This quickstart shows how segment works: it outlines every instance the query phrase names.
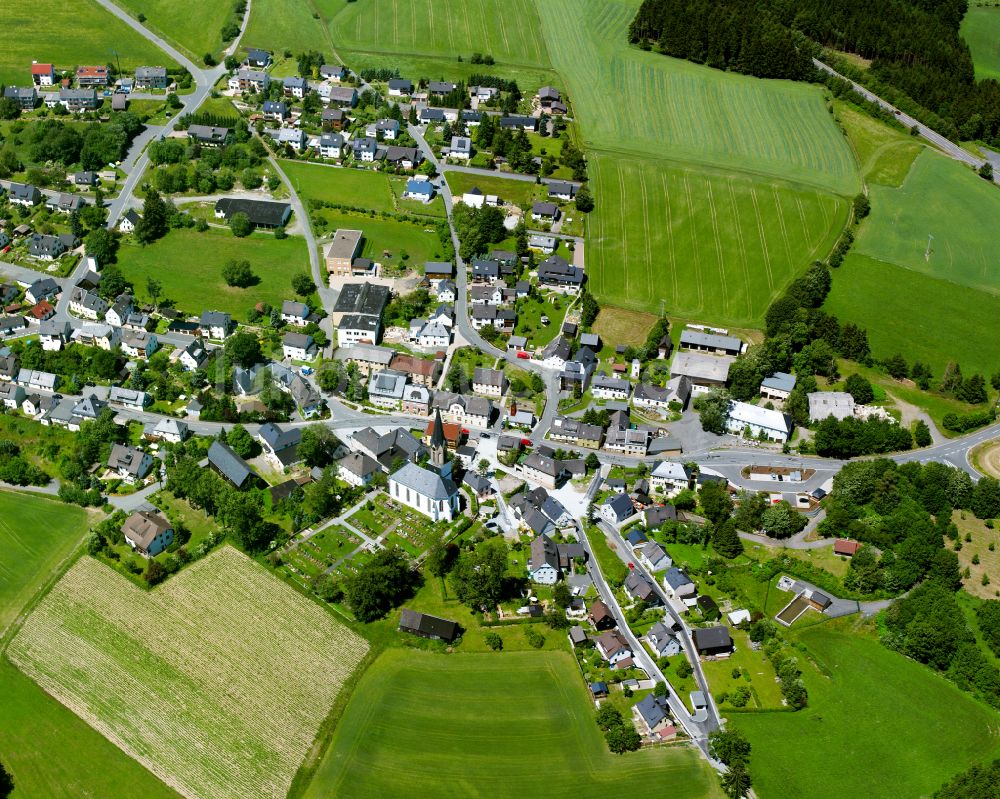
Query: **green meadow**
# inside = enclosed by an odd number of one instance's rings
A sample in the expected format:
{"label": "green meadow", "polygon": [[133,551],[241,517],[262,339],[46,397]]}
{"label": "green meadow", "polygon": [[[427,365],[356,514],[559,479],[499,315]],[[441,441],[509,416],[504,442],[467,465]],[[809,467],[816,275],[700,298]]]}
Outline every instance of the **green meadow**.
{"label": "green meadow", "polygon": [[598,799],[627,785],[630,798],[670,796],[674,799],[715,799],[722,796],[713,770],[690,748],[657,748],[619,756],[609,753],[593,717],[594,707],[572,659],[566,652],[539,652],[442,655],[403,649],[389,649],[371,666],[360,681],[340,721],[330,747],[304,795],[307,799],[388,796],[419,796],[423,797],[488,796],[495,799],[544,795],[553,799]]}
{"label": "green meadow", "polygon": [[1000,79],[1000,8],[994,7],[977,6],[970,4],[962,23],[960,32],[970,47],[977,79]]}
{"label": "green meadow", "polygon": [[[162,285],[162,299],[169,299],[179,309],[188,314],[200,314],[204,309],[228,312],[241,322],[259,301],[280,307],[281,300],[292,297],[291,277],[298,272],[309,271],[308,253],[303,237],[292,236],[280,241],[266,233],[255,233],[246,238],[236,238],[226,229],[211,228],[203,233],[188,229],[171,230],[163,239],[144,247],[131,243],[124,243],[118,253],[118,264],[127,280],[132,282],[139,300],[148,301],[147,277],[155,277]],[[223,264],[232,259],[249,261],[253,272],[259,279],[258,284],[247,288],[228,287],[221,275]]]}
{"label": "green meadow", "polygon": [[80,64],[105,64],[118,60],[126,72],[143,65],[176,66],[164,53],[124,23],[105,10],[94,0],[84,0],[70,5],[53,0],[4,0],[0,5],[0,30],[5,31],[0,49],[0,84],[21,86],[31,84],[30,68],[33,60],[52,63],[60,70],[71,70]]}
{"label": "green meadow", "polygon": [[311,163],[282,160],[281,167],[299,195],[310,200],[316,200],[362,208],[378,212],[411,214],[441,217],[445,216],[443,202],[438,195],[428,204],[419,201],[402,199],[401,195],[405,190],[406,179],[367,169],[342,168]]}
{"label": "green meadow", "polygon": [[[872,211],[870,219],[865,222],[854,247],[855,252],[967,287],[994,294],[1000,294],[1000,284],[995,267],[997,249],[1000,244],[1000,193],[995,186],[977,176],[966,166],[927,150],[917,158],[907,178],[899,188],[873,186],[871,190]],[[925,257],[929,236],[933,236],[929,258]]]}
{"label": "green meadow", "polygon": [[748,327],[759,325],[771,300],[814,259],[825,257],[847,219],[847,201],[816,189],[658,161],[624,159],[601,153],[590,158],[589,169],[599,202],[588,223],[587,268],[591,289],[601,300],[623,308],[659,312],[661,298],[668,314]]}
{"label": "green meadow", "polygon": [[[313,228],[317,236],[331,234],[338,229],[361,229],[364,233],[364,245],[362,255],[384,263],[400,264],[404,262],[413,268],[420,269],[426,260],[441,260],[450,257],[450,253],[445,253],[435,229],[402,220],[380,218],[328,209],[323,209],[313,213]],[[321,225],[317,226],[316,221],[320,221]]]}
{"label": "green meadow", "polygon": [[940,377],[949,360],[957,360],[965,373],[991,374],[1000,362],[1000,343],[996,336],[986,335],[1000,317],[1000,297],[864,256],[850,254],[835,274],[831,291],[824,308],[843,322],[852,322],[867,328],[874,357],[881,358],[900,353],[910,362],[917,360],[931,365],[934,375]]}
{"label": "green meadow", "polygon": [[367,0],[347,4],[332,18],[330,27],[333,40],[347,49],[368,52],[437,55],[452,61],[460,54],[467,60],[474,52],[492,55],[498,63],[548,67],[549,60],[534,0]]}
{"label": "green meadow", "polygon": [[224,47],[221,37],[222,26],[233,16],[231,4],[216,2],[203,2],[199,0],[116,0],[117,4],[137,18],[140,13],[146,17],[144,25],[170,42],[198,64],[206,52],[217,53]]}
{"label": "green meadow", "polygon": [[325,20],[315,4],[306,0],[253,0],[248,25],[240,44],[242,50],[253,47],[267,50],[279,56],[286,50],[296,54],[308,50],[315,50],[332,57],[333,44],[328,33]]}
{"label": "green meadow", "polygon": [[861,187],[850,149],[825,108],[821,90],[807,84],[784,81],[767,81],[724,72],[628,47],[627,28],[639,3],[630,0],[547,0],[538,5],[554,67],[564,78],[586,145],[630,156],[641,155],[718,166],[808,183],[841,194],[853,194]]}
{"label": "green meadow", "polygon": [[78,506],[70,505],[42,496],[19,492],[0,490],[0,633],[12,622],[51,572],[73,552],[83,539],[87,529],[87,512]]}
{"label": "green meadow", "polygon": [[760,797],[808,797],[812,799],[928,797],[950,777],[974,764],[1000,756],[997,734],[1000,718],[996,711],[970,697],[930,669],[889,650],[868,636],[847,632],[834,621],[809,627],[794,637],[809,649],[800,662],[810,699],[808,707],[798,712],[730,714],[730,723],[745,733],[752,743],[751,767],[755,790]]}

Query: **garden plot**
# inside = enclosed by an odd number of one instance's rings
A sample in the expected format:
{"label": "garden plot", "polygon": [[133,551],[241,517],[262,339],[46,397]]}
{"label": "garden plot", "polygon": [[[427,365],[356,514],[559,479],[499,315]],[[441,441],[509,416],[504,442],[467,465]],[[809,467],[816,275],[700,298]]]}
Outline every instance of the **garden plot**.
{"label": "garden plot", "polygon": [[144,591],[93,559],[80,559],[31,615],[8,649],[8,658],[42,688],[183,795],[205,799],[284,797],[302,760],[345,681],[367,653],[368,643],[233,548],[225,547],[199,561],[154,591]]}

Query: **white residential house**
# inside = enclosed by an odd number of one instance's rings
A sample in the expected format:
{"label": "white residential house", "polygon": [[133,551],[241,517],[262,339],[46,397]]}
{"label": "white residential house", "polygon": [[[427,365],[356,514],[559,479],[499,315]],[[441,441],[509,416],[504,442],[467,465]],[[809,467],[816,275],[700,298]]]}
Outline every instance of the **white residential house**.
{"label": "white residential house", "polygon": [[187,371],[194,371],[200,368],[208,359],[208,353],[198,340],[192,342],[181,351],[178,360]]}
{"label": "white residential house", "polygon": [[697,587],[689,577],[681,570],[675,567],[670,567],[664,575],[663,582],[664,588],[668,596],[684,601],[686,600],[693,601],[697,594]]}
{"label": "white residential house", "polygon": [[468,162],[472,156],[472,143],[470,138],[462,136],[452,136],[451,143],[448,153],[449,158]]}
{"label": "white residential house", "polygon": [[460,509],[458,488],[449,476],[445,476],[436,471],[408,462],[389,477],[389,494],[392,499],[423,514],[435,522],[444,521],[451,522]]}
{"label": "white residential house", "polygon": [[336,160],[342,158],[344,147],[344,137],[338,133],[326,133],[320,136],[319,145],[319,153],[322,158]]}
{"label": "white residential house", "polygon": [[505,393],[508,382],[503,370],[499,370],[480,367],[476,367],[474,371],[473,382],[473,389],[474,393],[497,398],[501,397]]}
{"label": "white residential house", "polygon": [[152,469],[154,461],[152,455],[135,447],[114,443],[107,464],[110,470],[116,473],[117,477],[129,483],[134,483],[144,478]]}
{"label": "white residential house", "polygon": [[41,323],[39,327],[39,341],[44,351],[58,351],[62,349],[63,345],[70,340],[72,329],[69,321],[58,322],[53,319]]}
{"label": "white residential house", "polygon": [[473,208],[482,208],[486,202],[486,197],[478,187],[475,187],[467,192],[463,193],[461,200],[462,203]]}
{"label": "white residential house", "polygon": [[156,334],[145,331],[131,330],[123,335],[121,342],[121,348],[123,353],[131,358],[137,358],[148,359],[158,348],[158,340]]}
{"label": "white residential house", "polygon": [[173,443],[179,443],[185,439],[189,434],[189,428],[186,422],[174,419],[164,418],[159,420],[146,437],[148,437]]}
{"label": "white residential house", "polygon": [[646,639],[658,658],[675,656],[681,652],[681,645],[676,632],[663,622],[658,622],[646,633]]}
{"label": "white residential house", "polygon": [[352,486],[361,487],[368,485],[381,469],[380,463],[366,454],[358,452],[352,452],[337,462],[337,477]]}
{"label": "white residential house", "polygon": [[310,309],[308,305],[299,301],[284,300],[282,304],[281,313],[281,317],[284,322],[300,327],[305,327],[308,323],[308,318],[310,314]]}
{"label": "white residential house", "polygon": [[123,327],[127,319],[134,309],[133,298],[127,294],[123,294],[116,298],[115,302],[105,313],[104,319],[107,323],[116,327]]}
{"label": "white residential house", "polygon": [[232,327],[232,320],[230,314],[216,311],[205,311],[201,314],[200,321],[200,325],[203,332],[209,339],[221,340],[227,338]]}
{"label": "white residential house", "polygon": [[788,399],[797,381],[795,375],[790,374],[783,372],[777,372],[764,378],[760,387],[760,394],[762,398],[771,400],[782,401]]}
{"label": "white residential house", "polygon": [[86,323],[72,332],[72,338],[76,341],[91,346],[95,346],[108,351],[112,350],[121,344],[122,329],[107,324],[93,323]]}
{"label": "white residential house", "polygon": [[150,395],[145,392],[117,386],[113,386],[110,390],[109,395],[109,403],[135,410],[142,410],[153,401]]}
{"label": "white residential house", "polygon": [[672,560],[663,547],[654,542],[648,542],[636,550],[640,561],[652,572],[660,571],[670,568],[673,564]]}
{"label": "white residential house", "polygon": [[311,335],[299,333],[290,333],[285,334],[282,340],[283,358],[301,361],[313,360],[316,357],[317,351]]}
{"label": "white residential house", "polygon": [[70,311],[75,315],[85,319],[96,321],[104,317],[108,310],[108,303],[96,293],[77,287],[72,290],[70,298]]}
{"label": "white residential house", "polygon": [[627,380],[621,378],[609,377],[602,374],[598,374],[593,377],[591,381],[590,387],[593,397],[600,399],[609,399],[621,401],[627,401],[631,392],[631,383]]}
{"label": "white residential house", "polygon": [[11,382],[4,382],[0,384],[0,404],[9,409],[14,410],[18,409],[25,400],[26,393],[23,387]]}
{"label": "white residential house", "polygon": [[610,666],[614,667],[620,662],[633,657],[633,652],[617,628],[605,632],[593,639],[595,645],[603,658],[608,661]]}
{"label": "white residential house", "polygon": [[726,421],[726,427],[729,432],[754,438],[763,437],[773,441],[786,442],[792,433],[793,425],[790,417],[782,412],[761,407],[742,402],[734,401],[730,403]]}
{"label": "white residential house", "polygon": [[656,465],[650,475],[649,481],[651,489],[662,491],[667,497],[672,497],[691,486],[691,473],[685,465],[677,462],[669,461],[662,461]]}

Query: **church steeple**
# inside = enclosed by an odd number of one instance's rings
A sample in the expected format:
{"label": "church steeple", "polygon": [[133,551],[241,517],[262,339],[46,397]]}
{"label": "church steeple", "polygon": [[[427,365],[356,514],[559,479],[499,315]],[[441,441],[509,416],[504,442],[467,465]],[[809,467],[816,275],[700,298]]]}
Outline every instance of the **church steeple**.
{"label": "church steeple", "polygon": [[435,413],[433,430],[430,445],[432,465],[439,469],[444,466],[446,459],[447,445],[443,429],[443,422],[439,407]]}

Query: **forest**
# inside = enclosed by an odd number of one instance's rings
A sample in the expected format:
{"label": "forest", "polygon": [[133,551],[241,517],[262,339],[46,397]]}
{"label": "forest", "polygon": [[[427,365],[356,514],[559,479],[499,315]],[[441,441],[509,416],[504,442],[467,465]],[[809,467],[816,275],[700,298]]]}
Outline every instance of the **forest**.
{"label": "forest", "polygon": [[822,47],[856,54],[871,60],[870,69],[850,75],[877,92],[887,91],[888,99],[898,103],[899,93],[933,114],[933,122],[948,138],[979,139],[1000,147],[1000,83],[994,80],[976,81],[969,47],[958,32],[967,7],[967,0],[842,0],[834,5],[822,0],[756,0],[744,3],[733,0],[644,0],[630,27],[630,41],[645,48],[655,48],[667,55],[764,78],[819,79],[808,58]]}

